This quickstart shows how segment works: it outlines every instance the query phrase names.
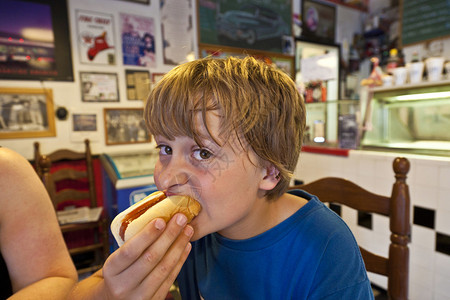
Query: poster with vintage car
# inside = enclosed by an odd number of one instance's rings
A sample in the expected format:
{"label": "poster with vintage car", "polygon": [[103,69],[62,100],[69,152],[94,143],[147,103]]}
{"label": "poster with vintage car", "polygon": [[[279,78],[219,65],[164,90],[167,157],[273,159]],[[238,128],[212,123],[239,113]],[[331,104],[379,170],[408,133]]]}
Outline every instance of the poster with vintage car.
{"label": "poster with vintage car", "polygon": [[237,0],[226,1],[214,0],[198,0],[198,18],[200,42],[202,44],[227,46],[267,51],[288,54],[292,54],[292,6],[287,4],[285,0],[275,0],[263,3],[257,3],[244,2]]}

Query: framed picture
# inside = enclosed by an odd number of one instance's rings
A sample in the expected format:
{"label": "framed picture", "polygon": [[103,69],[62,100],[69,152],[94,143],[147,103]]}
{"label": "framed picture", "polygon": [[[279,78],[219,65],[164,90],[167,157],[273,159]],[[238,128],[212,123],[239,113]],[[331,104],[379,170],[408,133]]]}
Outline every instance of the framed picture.
{"label": "framed picture", "polygon": [[278,68],[285,72],[293,78],[295,74],[295,66],[294,62],[295,60],[293,56],[252,50],[235,48],[229,47],[220,47],[199,45],[199,57],[202,58],[207,57],[224,58],[230,56],[241,57],[249,56],[249,55],[261,60],[271,65],[274,65]]}
{"label": "framed picture", "polygon": [[72,114],[72,126],[73,124],[72,130],[75,132],[93,132],[97,131],[97,114],[93,113],[76,113]]}
{"label": "framed picture", "polygon": [[139,143],[147,143],[151,141],[151,137],[147,132],[145,123],[143,117],[144,108],[104,108],[105,141],[106,145],[132,144]]}
{"label": "framed picture", "polygon": [[[35,80],[73,81],[73,75],[71,51],[66,0],[0,0],[0,75],[1,79]],[[35,30],[26,30],[31,28]]]}
{"label": "framed picture", "polygon": [[87,138],[93,141],[99,141],[98,120],[98,114],[95,112],[82,111],[84,112],[73,112],[71,115],[72,130],[70,134],[71,141],[76,142],[83,142]]}
{"label": "framed picture", "polygon": [[80,72],[80,78],[82,101],[85,102],[119,102],[118,81],[117,74],[113,73],[89,72]]}
{"label": "framed picture", "polygon": [[151,85],[152,83],[150,79],[150,72],[145,70],[125,70],[126,82],[127,92],[127,96],[128,100],[146,100],[150,91]]}
{"label": "framed picture", "polygon": [[26,138],[49,137],[56,136],[54,116],[53,97],[51,89],[38,89],[16,88],[0,88],[0,138],[6,139],[13,138]]}
{"label": "framed picture", "polygon": [[[192,10],[193,0],[184,1],[174,0],[165,0],[163,1],[159,1],[159,13],[161,24],[161,29],[163,44],[163,49],[162,54],[164,64],[171,65],[178,65],[189,60],[189,58],[195,55],[194,47],[195,43],[194,37],[193,14]],[[174,17],[176,16],[184,16],[182,17]]]}
{"label": "framed picture", "polygon": [[112,15],[95,12],[80,10],[76,10],[77,37],[78,49],[81,63],[88,64],[114,65],[116,60],[115,55],[116,48],[114,35],[114,21]]}
{"label": "framed picture", "polygon": [[202,44],[227,46],[252,49],[257,50],[264,50],[269,52],[284,53],[286,40],[292,37],[292,5],[291,1],[281,0],[266,1],[256,4],[238,0],[223,1],[217,0],[212,0],[208,1],[197,1],[198,13],[198,28],[199,42]]}
{"label": "framed picture", "polygon": [[152,83],[155,84],[161,79],[163,78],[166,73],[152,73]]}
{"label": "framed picture", "polygon": [[137,3],[144,4],[148,5],[150,2],[150,0],[121,0],[124,1]]}
{"label": "framed picture", "polygon": [[122,13],[120,13],[121,39],[122,46],[123,64],[126,65],[152,67],[156,67],[155,32],[154,18],[152,18]]}
{"label": "framed picture", "polygon": [[325,3],[313,0],[303,0],[302,3],[302,37],[315,41],[322,42],[335,43],[336,14],[336,7],[332,5],[325,4]]}

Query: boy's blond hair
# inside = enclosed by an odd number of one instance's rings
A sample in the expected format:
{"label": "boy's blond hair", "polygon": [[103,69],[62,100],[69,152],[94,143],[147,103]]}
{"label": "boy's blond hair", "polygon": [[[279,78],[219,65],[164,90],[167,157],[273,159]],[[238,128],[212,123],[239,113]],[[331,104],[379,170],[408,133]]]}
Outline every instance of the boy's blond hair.
{"label": "boy's blond hair", "polygon": [[[279,172],[280,181],[275,188],[267,193],[267,199],[276,199],[286,191],[299,157],[305,122],[305,107],[303,99],[292,80],[287,74],[251,57],[241,59],[231,57],[224,59],[205,58],[179,65],[164,76],[152,90],[146,104],[144,115],[150,134],[163,136],[171,140],[178,136],[187,136],[192,138],[201,146],[202,135],[195,126],[195,117],[199,111],[205,120],[206,111],[218,110],[221,119],[219,139],[226,144],[232,133],[241,138],[240,143],[245,151],[252,149],[260,159],[260,165],[266,167],[274,166]],[[211,135],[212,139],[220,145],[217,138]]]}

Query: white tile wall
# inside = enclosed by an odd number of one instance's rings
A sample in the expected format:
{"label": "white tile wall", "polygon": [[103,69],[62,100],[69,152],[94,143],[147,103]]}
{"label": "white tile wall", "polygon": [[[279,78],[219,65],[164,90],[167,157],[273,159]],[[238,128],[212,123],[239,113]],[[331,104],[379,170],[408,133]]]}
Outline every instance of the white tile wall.
{"label": "white tile wall", "polygon": [[[435,230],[417,225],[412,225],[412,241],[410,245],[410,289],[409,296],[411,300],[421,300],[425,299],[436,300],[450,300],[450,256],[435,251],[436,231],[450,235],[450,158],[367,151],[351,150],[348,157],[303,152],[294,174],[296,179],[300,179],[307,183],[324,176],[339,176],[354,181],[369,190],[381,194],[390,195],[393,184],[395,180],[392,165],[393,159],[398,156],[404,156],[408,158],[411,165],[407,180],[410,189],[411,207],[418,206],[436,210]],[[357,216],[356,211],[346,208],[342,208],[342,216],[353,232],[356,239],[373,252],[385,255],[389,246],[390,236],[387,219],[379,216],[373,216],[373,230],[368,230],[357,225]],[[377,285],[386,288],[387,282],[384,277],[374,274],[369,274],[369,278]],[[411,220],[414,212],[411,208]]]}

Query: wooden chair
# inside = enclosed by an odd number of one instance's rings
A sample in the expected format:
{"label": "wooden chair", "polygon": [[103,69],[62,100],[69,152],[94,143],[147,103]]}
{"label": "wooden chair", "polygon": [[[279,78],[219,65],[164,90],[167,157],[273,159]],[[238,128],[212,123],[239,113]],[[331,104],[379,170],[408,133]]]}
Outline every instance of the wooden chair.
{"label": "wooden chair", "polygon": [[360,247],[367,271],[387,276],[388,280],[387,292],[389,299],[408,299],[409,255],[409,250],[408,245],[410,234],[410,199],[408,186],[406,183],[406,179],[410,166],[409,161],[405,158],[395,158],[393,165],[393,169],[395,173],[395,183],[393,184],[392,193],[390,197],[375,194],[364,189],[356,184],[344,179],[335,177],[326,177],[307,184],[291,187],[291,189],[301,189],[309,193],[317,196],[322,202],[342,204],[362,212],[379,214],[389,217],[390,222],[391,240],[388,257],[384,257],[376,255]]}
{"label": "wooden chair", "polygon": [[[34,143],[35,151],[35,167],[38,174],[41,178],[57,211],[67,204],[77,207],[87,206],[91,208],[97,207],[97,200],[92,158],[89,140],[85,139],[85,152],[77,152],[66,149],[59,150],[47,155],[40,154],[40,146],[38,142]],[[78,223],[70,223],[61,225],[61,229],[63,233],[71,255],[78,270],[79,275],[97,270],[102,266],[104,261],[109,254],[108,231],[106,218],[102,215],[98,221]]]}

